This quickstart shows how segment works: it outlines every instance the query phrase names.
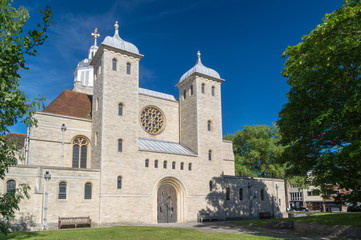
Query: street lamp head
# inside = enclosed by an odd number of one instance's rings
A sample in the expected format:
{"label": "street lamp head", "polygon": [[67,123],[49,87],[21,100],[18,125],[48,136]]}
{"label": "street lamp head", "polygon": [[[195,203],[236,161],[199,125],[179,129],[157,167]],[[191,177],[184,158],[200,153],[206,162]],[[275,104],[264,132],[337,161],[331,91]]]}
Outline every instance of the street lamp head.
{"label": "street lamp head", "polygon": [[49,171],[46,171],[45,175],[44,173],[44,177],[46,180],[50,180],[51,178],[51,173],[50,175]]}
{"label": "street lamp head", "polygon": [[67,129],[66,125],[64,124],[62,124],[61,129],[64,133]]}

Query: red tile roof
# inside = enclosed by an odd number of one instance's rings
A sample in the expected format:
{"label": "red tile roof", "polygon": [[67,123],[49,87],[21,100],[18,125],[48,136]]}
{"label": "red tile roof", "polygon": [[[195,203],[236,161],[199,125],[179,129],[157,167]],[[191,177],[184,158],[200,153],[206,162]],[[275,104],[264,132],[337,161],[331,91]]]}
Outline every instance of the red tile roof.
{"label": "red tile roof", "polygon": [[16,133],[9,133],[6,135],[6,139],[8,143],[14,143],[18,144],[17,147],[18,150],[22,149],[24,147],[25,141],[27,135],[26,134]]}
{"label": "red tile roof", "polygon": [[92,96],[82,93],[66,90],[64,90],[61,94],[46,107],[43,111],[44,112],[52,113],[56,114],[69,116],[81,118],[91,119],[92,101]]}

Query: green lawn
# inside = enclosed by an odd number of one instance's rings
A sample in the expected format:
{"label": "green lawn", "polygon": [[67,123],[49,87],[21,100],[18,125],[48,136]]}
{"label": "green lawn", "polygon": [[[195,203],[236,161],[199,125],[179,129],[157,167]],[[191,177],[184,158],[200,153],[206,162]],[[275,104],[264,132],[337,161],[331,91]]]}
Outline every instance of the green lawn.
{"label": "green lawn", "polygon": [[149,240],[156,240],[169,239],[173,240],[185,239],[189,240],[193,239],[198,240],[206,239],[208,240],[217,239],[234,240],[232,239],[243,240],[268,240],[275,239],[280,240],[286,238],[276,238],[259,236],[255,236],[243,234],[230,234],[210,233],[206,233],[191,229],[172,228],[150,227],[121,226],[123,227],[96,228],[70,229],[48,231],[34,232],[12,233],[5,237],[0,235],[0,239],[29,240],[33,240],[37,239],[42,240],[113,240],[127,240],[125,239],[134,240],[140,239]]}
{"label": "green lawn", "polygon": [[[356,212],[354,213],[319,213],[312,216],[284,219],[275,219],[278,221],[287,221],[302,222],[306,222],[314,224],[339,225],[354,226],[361,226],[361,214],[360,212]],[[250,220],[240,221],[236,224],[243,225],[261,226],[266,223],[271,222],[276,220],[274,219],[266,219],[264,220]]]}

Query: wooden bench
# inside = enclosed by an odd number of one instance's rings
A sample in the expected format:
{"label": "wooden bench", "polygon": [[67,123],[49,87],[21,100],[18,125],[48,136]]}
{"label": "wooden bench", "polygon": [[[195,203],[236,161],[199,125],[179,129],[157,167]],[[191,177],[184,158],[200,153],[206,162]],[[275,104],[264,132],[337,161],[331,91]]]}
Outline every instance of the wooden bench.
{"label": "wooden bench", "polygon": [[74,226],[76,229],[78,226],[79,225],[89,225],[90,228],[91,226],[91,221],[90,216],[86,217],[59,217],[58,220],[58,229],[61,229],[63,225],[64,226]]}
{"label": "wooden bench", "polygon": [[199,219],[196,221],[201,222],[211,222],[216,221],[218,220],[216,216],[215,217],[213,213],[198,213],[197,219]]}
{"label": "wooden bench", "polygon": [[270,212],[259,212],[259,218],[262,219],[271,219],[273,217]]}

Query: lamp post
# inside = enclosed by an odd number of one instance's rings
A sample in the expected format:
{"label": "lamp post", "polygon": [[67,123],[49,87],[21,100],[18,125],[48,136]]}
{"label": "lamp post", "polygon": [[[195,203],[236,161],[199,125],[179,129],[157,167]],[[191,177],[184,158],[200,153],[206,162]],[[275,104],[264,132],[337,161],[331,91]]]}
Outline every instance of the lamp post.
{"label": "lamp post", "polygon": [[61,167],[63,167],[64,153],[64,135],[67,128],[65,124],[62,124],[61,128],[62,132],[62,146],[61,161]]}
{"label": "lamp post", "polygon": [[278,191],[279,187],[277,183],[275,189],[276,187],[276,204],[275,204],[277,207],[276,212],[277,210],[277,214],[278,213],[280,209],[279,208],[280,205],[279,204]]}
{"label": "lamp post", "polygon": [[47,215],[48,199],[48,182],[51,178],[51,176],[49,172],[50,171],[46,171],[46,174],[45,172],[44,176],[46,183],[45,199],[44,214],[44,230],[47,230]]}

